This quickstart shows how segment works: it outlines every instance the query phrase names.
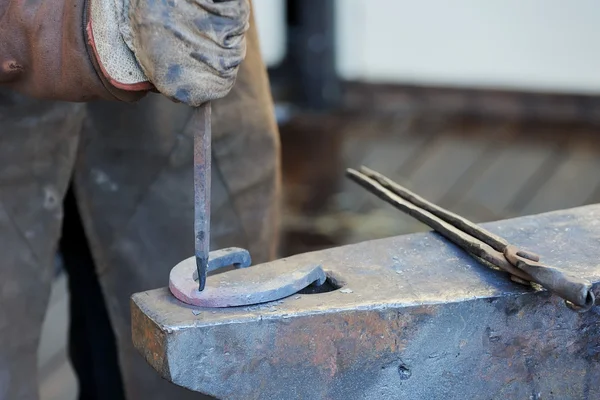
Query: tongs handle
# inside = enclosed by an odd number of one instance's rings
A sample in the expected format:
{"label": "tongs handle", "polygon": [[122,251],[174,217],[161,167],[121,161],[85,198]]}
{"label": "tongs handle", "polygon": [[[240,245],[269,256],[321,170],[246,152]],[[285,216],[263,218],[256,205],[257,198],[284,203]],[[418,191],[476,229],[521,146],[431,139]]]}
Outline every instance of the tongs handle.
{"label": "tongs handle", "polygon": [[[488,231],[465,218],[449,211],[419,196],[379,173],[363,166],[359,169],[361,174],[374,180],[382,186],[408,202],[422,209],[427,211],[462,231],[488,245],[498,252],[503,252],[509,244],[506,240]],[[353,170],[349,170],[349,174],[356,176],[352,171],[357,172]]]}

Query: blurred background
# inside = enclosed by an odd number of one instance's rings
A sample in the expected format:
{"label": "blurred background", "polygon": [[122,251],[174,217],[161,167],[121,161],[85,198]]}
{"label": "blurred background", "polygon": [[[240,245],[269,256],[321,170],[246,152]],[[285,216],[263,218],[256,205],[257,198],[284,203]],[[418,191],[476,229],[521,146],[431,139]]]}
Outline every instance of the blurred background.
{"label": "blurred background", "polygon": [[589,0],[566,2],[558,0],[489,0],[483,3],[476,0],[437,1],[381,0],[256,0],[257,15],[264,56],[269,66],[282,137],[285,197],[283,255],[426,229],[342,177],[345,168],[365,165],[379,171],[429,199],[478,222],[494,220],[600,202],[600,153],[598,129],[600,116],[600,30],[597,25],[600,3]]}
{"label": "blurred background", "polygon": [[[263,56],[268,66],[282,141],[284,195],[281,256],[427,229],[345,179],[344,168],[365,165],[385,174],[428,199],[479,223],[600,202],[600,30],[597,25],[600,3],[590,0],[571,2],[556,0],[456,0],[452,2],[425,0],[254,0]],[[62,275],[55,285],[40,348],[42,399],[76,399],[76,384],[65,355],[68,295]]]}

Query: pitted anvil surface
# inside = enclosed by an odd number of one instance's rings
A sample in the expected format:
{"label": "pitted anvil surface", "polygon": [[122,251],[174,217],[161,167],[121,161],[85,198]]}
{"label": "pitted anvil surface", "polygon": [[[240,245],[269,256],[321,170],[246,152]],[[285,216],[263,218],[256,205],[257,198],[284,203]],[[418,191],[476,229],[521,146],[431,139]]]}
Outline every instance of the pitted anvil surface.
{"label": "pitted anvil surface", "polygon": [[[509,282],[505,273],[486,268],[435,233],[424,233],[373,241],[282,259],[272,263],[284,273],[288,265],[318,264],[340,285],[339,289],[326,293],[293,295],[281,301],[256,306],[221,309],[196,308],[177,301],[166,288],[135,294],[132,298],[133,342],[149,363],[165,378],[178,385],[223,399],[325,398],[330,399],[498,399],[502,398],[577,399],[599,399],[600,394],[600,312],[597,306],[587,313],[577,313],[567,308],[561,298]],[[595,292],[600,280],[600,205],[574,209],[486,224],[488,229],[529,250],[543,254],[547,261],[593,282]]]}

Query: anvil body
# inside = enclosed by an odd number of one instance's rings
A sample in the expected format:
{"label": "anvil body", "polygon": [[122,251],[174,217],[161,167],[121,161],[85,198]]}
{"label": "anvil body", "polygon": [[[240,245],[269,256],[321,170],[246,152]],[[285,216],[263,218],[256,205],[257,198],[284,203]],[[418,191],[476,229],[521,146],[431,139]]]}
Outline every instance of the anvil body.
{"label": "anvil body", "polygon": [[[325,293],[293,295],[281,301],[254,306],[223,309],[196,308],[179,302],[164,288],[136,294],[132,298],[133,339],[136,346],[152,366],[165,378],[178,385],[223,399],[487,399],[523,398],[542,399],[600,399],[600,313],[597,306],[586,313],[573,312],[559,297],[511,282],[506,273],[485,267],[435,233],[421,233],[361,243],[292,257],[272,262],[282,270],[297,263],[320,264],[338,289]],[[600,204],[574,209],[485,224],[487,228],[524,248],[543,255],[545,261],[596,283],[600,281]]]}

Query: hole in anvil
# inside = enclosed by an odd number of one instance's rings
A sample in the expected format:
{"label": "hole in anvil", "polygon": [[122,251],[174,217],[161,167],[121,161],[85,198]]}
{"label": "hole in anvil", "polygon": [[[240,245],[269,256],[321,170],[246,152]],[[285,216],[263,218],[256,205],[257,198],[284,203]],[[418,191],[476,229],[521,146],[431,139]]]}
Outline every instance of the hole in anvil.
{"label": "hole in anvil", "polygon": [[343,287],[343,283],[338,279],[332,276],[327,271],[326,275],[327,275],[326,281],[322,285],[318,286],[314,283],[296,293],[300,294],[316,294],[332,292],[337,290]]}

